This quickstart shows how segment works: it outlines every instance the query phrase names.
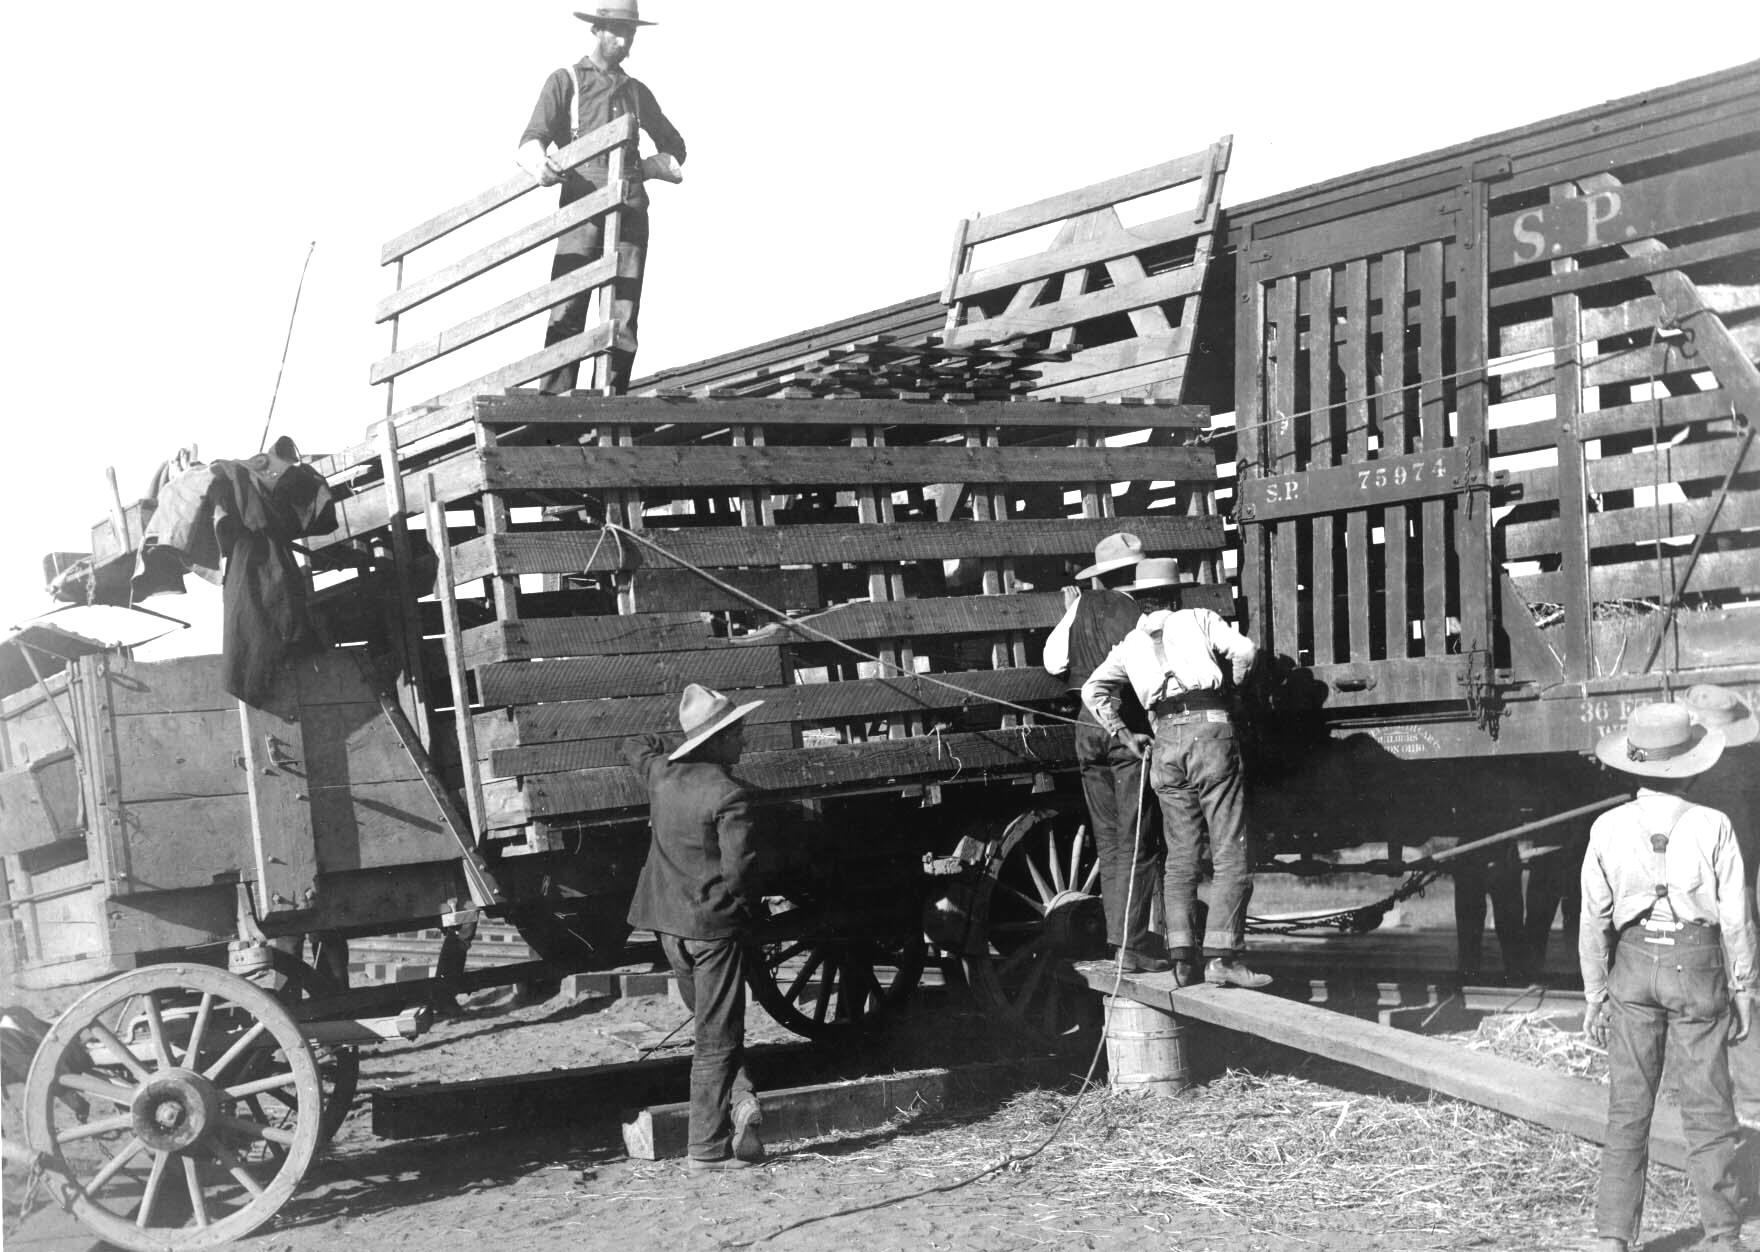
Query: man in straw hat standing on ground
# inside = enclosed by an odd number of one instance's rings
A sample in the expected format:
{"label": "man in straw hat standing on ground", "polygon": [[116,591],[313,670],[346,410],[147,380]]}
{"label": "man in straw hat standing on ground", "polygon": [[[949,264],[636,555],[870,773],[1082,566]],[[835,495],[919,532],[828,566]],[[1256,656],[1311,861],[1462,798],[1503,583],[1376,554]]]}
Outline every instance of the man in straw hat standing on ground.
{"label": "man in straw hat standing on ground", "polygon": [[672,749],[657,735],[634,736],[622,742],[623,756],[648,786],[652,840],[628,916],[632,927],[654,931],[696,1023],[690,1089],[688,1168],[694,1173],[744,1168],[764,1156],[758,1132],[761,1111],[744,1063],[744,993],[741,940],[759,900],[753,878],[753,816],[748,791],[729,771],[743,753],[743,719],[763,702],[737,704],[721,693],[691,683],[683,693],[678,714],[685,740]]}
{"label": "man in straw hat standing on ground", "polygon": [[[1195,980],[1197,955],[1193,921],[1202,838],[1208,834],[1214,875],[1205,948],[1207,982],[1259,988],[1271,979],[1244,966],[1246,908],[1252,888],[1241,753],[1232,726],[1219,657],[1227,661],[1236,687],[1244,682],[1256,656],[1256,646],[1208,608],[1178,609],[1180,577],[1175,559],[1147,559],[1136,564],[1134,580],[1118,589],[1131,593],[1146,615],[1107,656],[1082,687],[1082,699],[1101,725],[1150,763],[1151,780],[1160,802],[1164,823],[1167,942],[1181,984]],[[1125,686],[1133,689],[1154,728],[1154,736],[1130,730],[1119,714]]]}
{"label": "man in straw hat standing on ground", "polygon": [[1593,826],[1583,866],[1579,952],[1586,1004],[1585,1033],[1608,1050],[1610,1073],[1609,1112],[1596,1211],[1596,1231],[1602,1252],[1621,1252],[1636,1245],[1642,1214],[1649,1137],[1656,1092],[1667,1059],[1688,1144],[1687,1170],[1698,1200],[1707,1248],[1742,1249],[1735,1158],[1738,1136],[1726,1047],[1749,1034],[1756,976],[1754,935],[1748,917],[1742,858],[1726,815],[1683,798],[1689,782],[1715,764],[1725,745],[1722,734],[1695,723],[1681,704],[1646,704],[1634,709],[1624,730],[1601,738],[1595,749],[1602,764],[1644,780],[1635,799],[1600,816]]}
{"label": "man in straw hat standing on ground", "polygon": [[[557,69],[546,79],[531,117],[520,138],[516,162],[542,185],[562,184],[560,204],[566,207],[607,184],[609,159],[603,154],[569,171],[559,168],[550,153],[622,116],[633,115],[640,130],[647,133],[658,151],[624,174],[633,184],[630,200],[621,211],[620,244],[630,248],[636,273],[620,282],[613,315],[627,333],[625,341],[611,350],[611,384],[621,393],[633,368],[643,264],[650,234],[645,180],[681,182],[686,142],[660,108],[649,88],[622,70],[639,28],[656,24],[639,18],[638,0],[599,0],[574,15],[592,26],[593,47],[571,67]],[[599,259],[604,239],[603,218],[582,223],[559,238],[551,277],[559,278]],[[590,297],[584,294],[552,308],[545,346],[579,335],[584,328]],[[579,363],[570,363],[544,377],[540,390],[559,395],[575,388]]]}
{"label": "man in straw hat standing on ground", "polygon": [[[1099,864],[1107,936],[1125,973],[1168,970],[1172,962],[1147,948],[1151,940],[1150,921],[1154,895],[1160,890],[1161,846],[1158,826],[1146,820],[1140,838],[1138,829],[1143,763],[1131,745],[1104,728],[1084,703],[1078,718],[1074,743]],[[1135,599],[1116,587],[1133,579],[1135,566],[1145,555],[1139,537],[1121,531],[1104,538],[1094,550],[1094,563],[1076,572],[1076,580],[1095,580],[1097,588],[1076,593],[1044,645],[1043,666],[1052,675],[1067,675],[1066,684],[1076,694],[1105,656],[1135,627],[1142,613]],[[1134,733],[1148,733],[1147,714],[1128,688],[1120,697],[1119,719]]]}

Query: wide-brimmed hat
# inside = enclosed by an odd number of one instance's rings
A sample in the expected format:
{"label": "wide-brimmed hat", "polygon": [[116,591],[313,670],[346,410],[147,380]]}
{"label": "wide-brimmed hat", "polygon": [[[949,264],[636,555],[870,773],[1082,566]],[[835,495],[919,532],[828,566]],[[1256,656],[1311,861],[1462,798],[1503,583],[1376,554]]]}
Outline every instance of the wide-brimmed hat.
{"label": "wide-brimmed hat", "polygon": [[761,700],[736,705],[734,701],[723,693],[692,683],[683,692],[679,708],[680,727],[686,735],[685,741],[669,755],[669,760],[676,761],[760,706]]}
{"label": "wide-brimmed hat", "polygon": [[1700,683],[1689,688],[1679,702],[1697,724],[1719,731],[1723,736],[1726,747],[1744,746],[1760,736],[1760,720],[1751,708],[1735,692],[1723,687]]}
{"label": "wide-brimmed hat", "polygon": [[581,20],[592,23],[617,24],[633,26],[648,26],[657,24],[639,18],[639,0],[598,0],[590,8],[574,11],[574,16]]}
{"label": "wide-brimmed hat", "polygon": [[1094,550],[1095,563],[1076,572],[1075,578],[1080,579],[1092,578],[1142,561],[1146,555],[1142,542],[1136,535],[1125,532],[1118,532],[1103,538]]}
{"label": "wide-brimmed hat", "polygon": [[1177,560],[1173,558],[1149,558],[1137,562],[1134,580],[1117,588],[1123,591],[1138,591],[1182,585],[1192,581],[1181,573]]}
{"label": "wide-brimmed hat", "polygon": [[1602,737],[1594,749],[1603,765],[1639,776],[1677,778],[1695,776],[1713,766],[1726,745],[1722,733],[1696,723],[1681,704],[1648,703],[1634,708],[1625,729]]}

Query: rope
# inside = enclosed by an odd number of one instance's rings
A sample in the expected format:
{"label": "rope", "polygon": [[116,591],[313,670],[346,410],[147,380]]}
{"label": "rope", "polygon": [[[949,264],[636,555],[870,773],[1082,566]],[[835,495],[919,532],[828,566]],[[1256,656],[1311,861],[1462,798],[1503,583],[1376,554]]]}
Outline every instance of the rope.
{"label": "rope", "polygon": [[[969,1186],[1015,1165],[1022,1164],[1041,1154],[1060,1137],[1065,1127],[1095,1088],[1094,1076],[1105,1047],[1115,1003],[1122,986],[1123,971],[1121,962],[1116,964],[1114,986],[1108,998],[1101,1033],[1077,1094],[1042,1140],[1027,1150],[1009,1153],[991,1165],[963,1178],[872,1202],[803,1218],[755,1238],[724,1245],[736,1248],[750,1247],[776,1238],[786,1233],[832,1219],[857,1215],[931,1195],[949,1192]],[[1147,758],[1142,760],[1132,859],[1134,866],[1143,837],[1150,778]],[[1129,918],[1135,877],[1127,875],[1125,917]]]}
{"label": "rope", "polygon": [[[996,705],[1050,721],[1071,725],[1078,725],[1078,719],[1049,712],[971,690],[933,675],[903,669],[898,663],[864,651],[847,642],[810,626],[800,619],[789,617],[785,612],[716,577],[701,567],[669,551],[638,533],[608,520],[603,525],[604,531],[626,537],[685,569],[726,593],[773,617],[779,624],[817,641],[833,645],[863,660],[894,672],[891,676],[926,683],[959,693],[969,699]],[[901,692],[928,708],[928,702],[910,692]]]}
{"label": "rope", "polygon": [[[1324,404],[1288,414],[1279,411],[1272,417],[1260,421],[1221,428],[1210,433],[1211,437],[1222,431],[1231,430],[1236,433],[1279,425],[1343,406],[1404,394],[1416,387],[1446,382],[1486,372],[1486,365],[1477,365],[1447,373],[1400,388],[1392,388],[1355,397],[1346,397],[1335,403]],[[1587,338],[1569,343],[1538,348],[1499,359],[1504,364],[1555,354],[1566,349],[1586,346],[1599,342],[1599,338]],[[1647,345],[1633,344],[1584,360],[1581,364],[1585,367],[1614,359],[1642,349]],[[1356,428],[1347,426],[1344,434]]]}

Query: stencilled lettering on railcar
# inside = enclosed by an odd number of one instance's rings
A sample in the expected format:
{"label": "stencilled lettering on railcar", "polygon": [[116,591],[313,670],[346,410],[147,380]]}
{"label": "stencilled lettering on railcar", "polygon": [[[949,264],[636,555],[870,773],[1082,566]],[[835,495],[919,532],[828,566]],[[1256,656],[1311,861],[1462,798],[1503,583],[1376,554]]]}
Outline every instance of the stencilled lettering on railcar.
{"label": "stencilled lettering on railcar", "polygon": [[1441,744],[1432,732],[1421,727],[1408,726],[1367,727],[1367,732],[1386,752],[1403,759],[1414,759],[1441,755]]}
{"label": "stencilled lettering on railcar", "polygon": [[[1590,697],[1580,701],[1579,718],[1582,724],[1593,728],[1597,738],[1624,729],[1633,710],[1643,704],[1656,702],[1664,698],[1660,692],[1637,692]],[[1746,686],[1732,684],[1727,687],[1751,708],[1760,708],[1760,683]]]}

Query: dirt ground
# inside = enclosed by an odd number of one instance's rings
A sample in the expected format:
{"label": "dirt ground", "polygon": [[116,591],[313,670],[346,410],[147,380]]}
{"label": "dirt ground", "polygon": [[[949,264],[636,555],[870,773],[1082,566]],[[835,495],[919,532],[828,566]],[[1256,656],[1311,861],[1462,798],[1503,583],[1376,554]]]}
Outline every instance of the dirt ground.
{"label": "dirt ground", "polygon": [[[971,1108],[910,1111],[882,1129],[803,1143],[776,1144],[764,1168],[702,1179],[689,1177],[680,1163],[627,1160],[614,1119],[571,1127],[394,1141],[373,1136],[370,1091],[418,1082],[463,1080],[633,1060],[687,1020],[683,1009],[662,995],[611,1001],[468,1007],[417,1041],[376,1047],[364,1058],[361,1096],[339,1135],[274,1221],[238,1246],[258,1252],[341,1252],[434,1246],[681,1252],[737,1248],[997,1252],[1028,1248],[1372,1252],[1413,1249],[1587,1247],[1586,1195],[1579,1184],[1552,1203],[1512,1215],[1506,1202],[1482,1221],[1419,1201],[1425,1189],[1455,1184],[1388,1155],[1388,1186],[1368,1205],[1318,1160],[1300,1159],[1300,1118],[1336,1135],[1347,1110],[1373,1110],[1388,1098],[1341,1071],[1313,1067],[1299,1080],[1313,1095],[1305,1105],[1280,1095],[1274,1116],[1223,1100],[1223,1088],[1259,1082],[1234,1074],[1184,1100],[1091,1095],[1069,1131],[1039,1155],[962,1186],[963,1180],[1040,1143],[1070,1107],[1070,1097],[1029,1093]],[[1169,1188],[1166,1170],[1133,1179],[1130,1150],[1112,1179],[1091,1169],[1107,1140],[1151,1133],[1143,1153],[1179,1152],[1181,1124],[1215,1130],[1221,1121],[1225,1138],[1205,1140],[1198,1153],[1290,1153],[1278,1200],[1263,1205],[1198,1160]],[[995,1026],[947,991],[934,996],[893,1035],[900,1059],[954,1044],[976,1056],[996,1044]],[[5,1242],[14,1252],[87,1252],[103,1246],[52,1206],[30,1214]],[[1693,1231],[1676,1228],[1647,1244],[1651,1252],[1690,1247]],[[791,1038],[754,1009],[751,1036],[758,1043]],[[687,1026],[653,1055],[683,1055],[689,1046]],[[1393,1097],[1433,1108],[1426,1098],[1408,1091]],[[1470,1109],[1496,1133],[1500,1118]],[[1310,1193],[1299,1189],[1303,1170],[1314,1171]],[[18,1179],[8,1174],[8,1198],[16,1204]],[[1509,1134],[1544,1135],[1511,1122]]]}

